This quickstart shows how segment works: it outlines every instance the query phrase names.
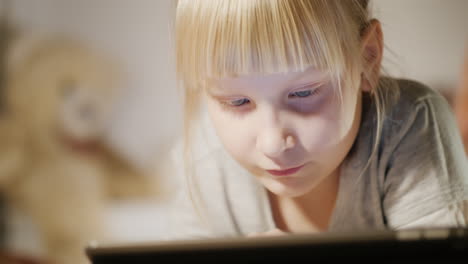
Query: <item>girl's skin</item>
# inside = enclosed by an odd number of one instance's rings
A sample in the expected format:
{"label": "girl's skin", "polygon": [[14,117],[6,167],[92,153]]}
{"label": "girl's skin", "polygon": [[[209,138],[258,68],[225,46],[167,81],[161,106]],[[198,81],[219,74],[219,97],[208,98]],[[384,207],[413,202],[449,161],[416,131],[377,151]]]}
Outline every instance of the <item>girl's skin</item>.
{"label": "girl's skin", "polygon": [[[340,168],[358,133],[361,116],[361,93],[371,91],[379,75],[383,45],[383,39],[380,23],[374,19],[362,38],[362,55],[365,62],[362,74],[366,71],[372,73],[365,78],[360,78],[361,84],[343,84],[342,99],[334,92],[335,87],[327,73],[311,67],[303,72],[293,72],[263,76],[245,76],[213,80],[205,93],[208,110],[217,133],[227,151],[245,168],[257,177],[270,193],[270,199],[276,224],[280,230],[288,232],[313,232],[326,230],[333,211],[338,191]],[[278,234],[277,230],[265,234]],[[288,174],[279,176],[274,174]]]}

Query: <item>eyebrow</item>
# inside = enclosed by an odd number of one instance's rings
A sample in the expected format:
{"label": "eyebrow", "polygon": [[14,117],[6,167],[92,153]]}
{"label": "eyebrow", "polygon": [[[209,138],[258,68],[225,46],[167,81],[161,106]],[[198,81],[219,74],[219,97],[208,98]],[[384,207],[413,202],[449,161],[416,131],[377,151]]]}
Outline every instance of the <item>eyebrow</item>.
{"label": "eyebrow", "polygon": [[[331,78],[330,77],[328,73],[322,72],[319,71],[314,68],[310,68],[302,72],[297,76],[295,78],[291,78],[288,82],[292,83],[292,86],[299,87],[303,87],[315,84],[322,84]],[[312,78],[308,78],[313,72],[317,72],[317,78],[313,78],[315,80],[309,80],[312,79]],[[308,80],[303,80],[306,79]]]}

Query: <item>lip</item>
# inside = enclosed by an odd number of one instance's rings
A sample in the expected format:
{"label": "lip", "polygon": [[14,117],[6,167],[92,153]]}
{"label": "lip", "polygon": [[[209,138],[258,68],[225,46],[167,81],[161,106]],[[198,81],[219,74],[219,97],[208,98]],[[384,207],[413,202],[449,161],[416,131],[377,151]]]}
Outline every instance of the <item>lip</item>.
{"label": "lip", "polygon": [[275,176],[286,176],[294,174],[304,167],[304,165],[302,165],[300,166],[283,170],[265,170],[269,173]]}

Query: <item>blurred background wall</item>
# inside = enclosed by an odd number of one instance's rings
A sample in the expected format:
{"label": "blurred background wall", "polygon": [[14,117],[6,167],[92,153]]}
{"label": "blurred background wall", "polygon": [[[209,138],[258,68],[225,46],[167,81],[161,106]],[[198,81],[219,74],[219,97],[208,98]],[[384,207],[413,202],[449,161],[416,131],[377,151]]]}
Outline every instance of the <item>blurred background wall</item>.
{"label": "blurred background wall", "polygon": [[468,45],[468,0],[374,0],[374,15],[382,21],[385,41],[387,49],[384,64],[392,75],[416,79],[423,82],[435,89],[449,92],[455,88],[460,77],[464,56],[464,52]]}
{"label": "blurred background wall", "polygon": [[[125,100],[121,102],[109,132],[109,139],[132,160],[143,165],[153,162],[155,158],[162,157],[170,144],[180,134],[181,122],[181,107],[176,86],[172,53],[173,41],[170,34],[174,13],[174,0],[12,0],[10,4],[10,22],[27,30],[35,32],[72,34],[104,52],[108,53],[121,61],[129,75]],[[464,51],[468,43],[468,0],[374,0],[373,8],[375,16],[382,21],[387,49],[384,64],[387,71],[395,76],[416,79],[434,88],[449,92],[455,88],[459,80]],[[164,207],[136,206],[119,207],[114,211],[115,229],[125,235],[131,236],[136,239],[141,238],[151,239],[164,231],[165,218]],[[139,215],[139,224],[134,223]]]}

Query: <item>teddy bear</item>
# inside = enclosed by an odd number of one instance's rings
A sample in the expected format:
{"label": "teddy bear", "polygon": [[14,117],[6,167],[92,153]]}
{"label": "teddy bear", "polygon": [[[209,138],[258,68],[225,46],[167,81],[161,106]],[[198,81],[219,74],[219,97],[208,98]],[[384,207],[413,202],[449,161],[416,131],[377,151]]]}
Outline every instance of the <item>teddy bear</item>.
{"label": "teddy bear", "polygon": [[84,250],[91,240],[105,240],[110,236],[106,233],[103,215],[106,205],[117,199],[136,199],[158,195],[158,177],[134,165],[106,141],[106,129],[120,94],[122,83],[122,72],[118,68],[118,63],[74,39],[54,36],[33,41],[27,40],[28,45],[22,45],[21,39],[12,42],[10,46],[5,94],[6,111],[0,118],[0,192],[8,206],[15,208],[29,217],[37,228],[44,249],[42,257],[54,263],[73,264],[88,263]]}

